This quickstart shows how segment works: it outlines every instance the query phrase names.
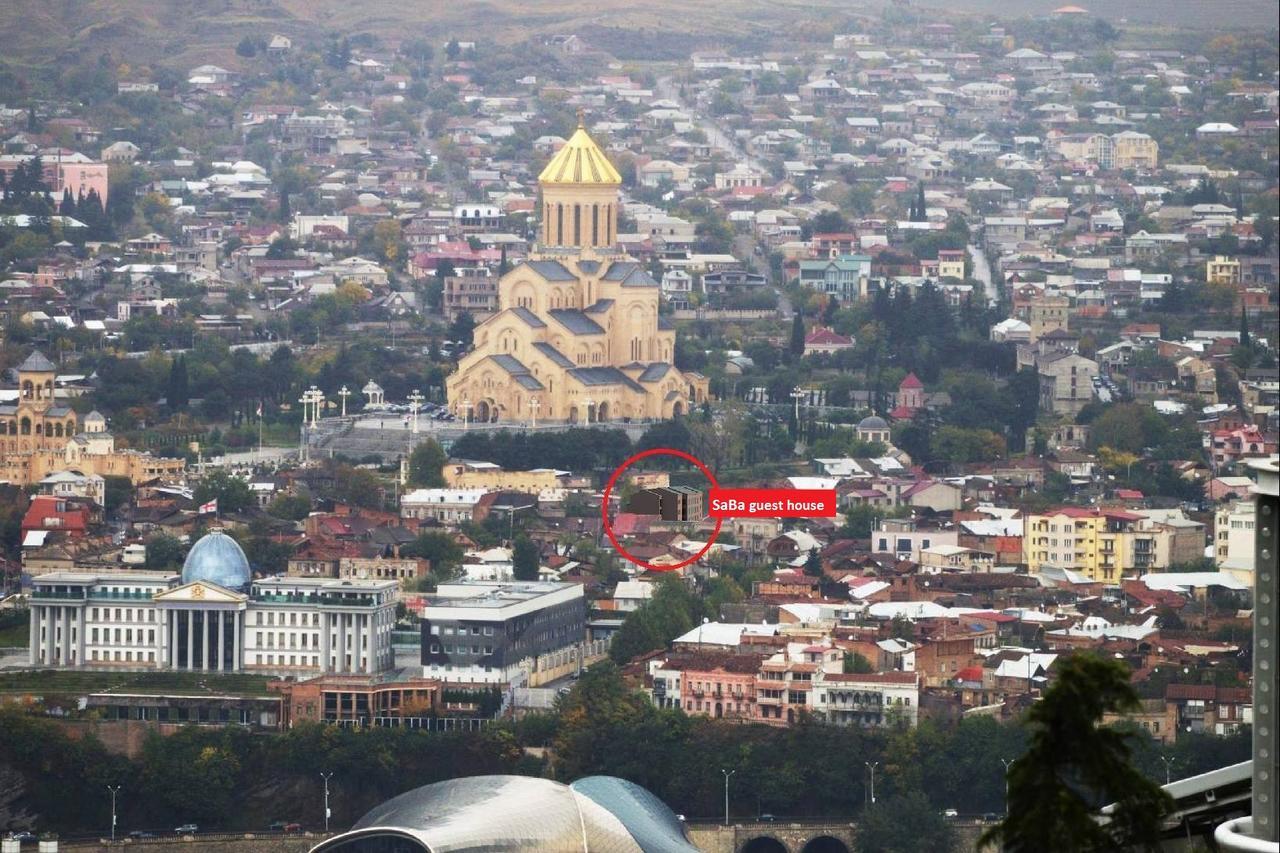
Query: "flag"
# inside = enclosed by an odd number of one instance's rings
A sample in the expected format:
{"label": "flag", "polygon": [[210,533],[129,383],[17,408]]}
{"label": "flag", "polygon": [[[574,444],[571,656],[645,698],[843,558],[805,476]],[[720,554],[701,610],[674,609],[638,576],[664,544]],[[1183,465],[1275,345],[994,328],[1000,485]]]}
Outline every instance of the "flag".
{"label": "flag", "polygon": [[205,514],[217,514],[217,500],[216,498],[208,502],[200,505],[198,514],[202,515]]}

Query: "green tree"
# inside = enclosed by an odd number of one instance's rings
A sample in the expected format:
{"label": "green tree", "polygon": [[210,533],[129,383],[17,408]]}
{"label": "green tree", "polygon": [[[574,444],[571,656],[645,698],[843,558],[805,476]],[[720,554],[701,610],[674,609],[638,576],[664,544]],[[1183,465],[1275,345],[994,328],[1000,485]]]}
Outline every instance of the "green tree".
{"label": "green tree", "polygon": [[408,476],[410,485],[422,488],[443,488],[445,484],[443,469],[448,457],[435,439],[427,439],[417,445],[410,455]]}
{"label": "green tree", "polygon": [[218,512],[223,514],[244,512],[255,506],[255,499],[246,481],[220,468],[205,475],[194,490],[194,499],[197,504],[204,504],[216,499]]}
{"label": "green tree", "polygon": [[463,557],[463,549],[449,534],[437,531],[424,531],[418,535],[414,541],[402,547],[401,552],[402,556],[428,560],[434,572],[438,566],[447,566],[460,563]]}
{"label": "green tree", "polygon": [[806,558],[803,569],[805,574],[814,577],[821,577],[823,573],[822,570],[822,562],[819,554],[816,548],[811,548]]}
{"label": "green tree", "polygon": [[[1134,711],[1141,705],[1123,663],[1083,652],[1059,661],[1056,680],[1026,715],[1031,733],[1030,748],[1010,767],[1008,816],[984,835],[979,844],[996,844],[1013,853],[1053,850],[1065,853],[1115,850],[1136,845],[1155,850],[1159,843],[1162,819],[1172,805],[1169,797],[1130,762],[1133,735],[1100,725],[1104,714]],[[1109,803],[1116,805],[1107,824],[1096,821],[1096,810]]]}
{"label": "green tree", "polygon": [[145,541],[145,567],[150,570],[164,570],[173,569],[181,566],[183,558],[183,546],[177,538],[166,534],[157,534]]}
{"label": "green tree", "polygon": [[268,514],[276,518],[296,521],[304,519],[309,515],[311,508],[311,501],[304,495],[281,494],[272,500],[266,510]]}
{"label": "green tree", "polygon": [[526,535],[522,533],[515,538],[513,546],[513,574],[516,579],[528,581],[538,579],[540,560],[540,555],[537,545]]}
{"label": "green tree", "polygon": [[865,674],[875,672],[875,668],[867,658],[859,653],[850,651],[846,651],[843,656],[842,667],[842,672],[846,674]]}
{"label": "green tree", "polygon": [[856,850],[860,853],[916,853],[920,851],[951,851],[955,844],[954,833],[937,808],[919,791],[908,791],[894,796],[878,796],[876,804],[868,809],[861,818],[856,839]]}
{"label": "green tree", "polygon": [[184,409],[188,406],[190,398],[188,373],[185,356],[179,355],[171,362],[170,371],[166,385],[166,401],[170,410],[176,411]]}
{"label": "green tree", "polygon": [[793,316],[789,350],[793,356],[798,357],[803,355],[805,347],[805,328],[803,316],[798,309]]}

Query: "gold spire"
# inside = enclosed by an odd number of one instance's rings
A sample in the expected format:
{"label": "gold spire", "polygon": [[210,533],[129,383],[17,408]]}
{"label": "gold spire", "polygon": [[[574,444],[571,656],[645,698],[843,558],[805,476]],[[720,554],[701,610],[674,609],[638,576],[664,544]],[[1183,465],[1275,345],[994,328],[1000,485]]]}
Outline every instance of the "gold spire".
{"label": "gold spire", "polygon": [[553,157],[537,178],[540,184],[593,184],[620,185],[623,179],[597,144],[592,140],[585,127],[584,111],[578,110],[578,127],[567,142]]}

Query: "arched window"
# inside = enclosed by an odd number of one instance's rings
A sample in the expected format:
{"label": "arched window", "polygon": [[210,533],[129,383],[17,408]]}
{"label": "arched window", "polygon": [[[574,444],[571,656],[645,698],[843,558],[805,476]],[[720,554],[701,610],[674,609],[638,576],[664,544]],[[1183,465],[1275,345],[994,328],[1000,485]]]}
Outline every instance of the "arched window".
{"label": "arched window", "polygon": [[573,244],[581,246],[581,205],[575,204],[573,209],[574,221]]}
{"label": "arched window", "polygon": [[55,430],[54,435],[57,437],[63,437],[63,426],[61,422],[59,422],[54,425]]}
{"label": "arched window", "polygon": [[43,423],[37,423],[35,428],[35,432],[38,436],[43,434]]}
{"label": "arched window", "polygon": [[564,245],[564,205],[558,203],[556,213],[556,232],[554,245]]}
{"label": "arched window", "polygon": [[598,204],[592,204],[592,245],[597,247],[600,243],[599,234],[599,216],[600,212]]}

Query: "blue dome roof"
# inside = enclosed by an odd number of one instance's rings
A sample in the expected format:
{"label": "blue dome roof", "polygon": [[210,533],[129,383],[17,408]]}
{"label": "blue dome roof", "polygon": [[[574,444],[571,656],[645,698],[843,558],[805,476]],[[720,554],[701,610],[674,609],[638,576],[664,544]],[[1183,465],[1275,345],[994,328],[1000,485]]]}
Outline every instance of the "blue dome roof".
{"label": "blue dome roof", "polygon": [[199,580],[210,582],[235,591],[244,591],[250,584],[252,574],[247,558],[238,543],[232,537],[215,530],[198,540],[187,555],[182,569],[182,580],[184,584]]}

